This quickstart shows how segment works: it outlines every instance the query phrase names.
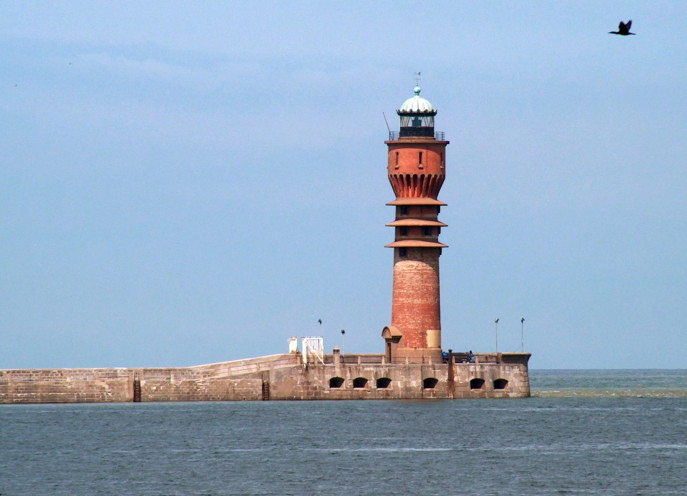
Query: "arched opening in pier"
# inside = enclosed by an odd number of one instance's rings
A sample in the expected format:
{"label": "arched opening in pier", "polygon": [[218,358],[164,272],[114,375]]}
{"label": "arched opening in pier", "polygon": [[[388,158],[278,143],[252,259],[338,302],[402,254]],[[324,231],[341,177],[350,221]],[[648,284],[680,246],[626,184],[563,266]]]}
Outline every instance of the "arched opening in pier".
{"label": "arched opening in pier", "polygon": [[501,390],[505,389],[508,383],[509,382],[505,379],[501,378],[494,380],[494,389],[497,390]]}
{"label": "arched opening in pier", "polygon": [[477,390],[482,389],[483,386],[485,382],[484,379],[478,378],[473,378],[470,382],[470,389],[473,390]]}
{"label": "arched opening in pier", "polygon": [[353,387],[356,389],[360,389],[365,388],[366,385],[368,381],[367,379],[362,377],[358,377],[353,380]]}
{"label": "arched opening in pier", "polygon": [[391,379],[389,378],[384,377],[382,378],[377,379],[376,383],[376,387],[379,389],[385,389],[389,387],[391,383]]}
{"label": "arched opening in pier", "polygon": [[438,379],[429,377],[423,380],[423,389],[434,389],[438,383]]}
{"label": "arched opening in pier", "polygon": [[340,377],[334,377],[330,379],[329,383],[329,387],[332,388],[341,388],[344,382],[344,379]]}

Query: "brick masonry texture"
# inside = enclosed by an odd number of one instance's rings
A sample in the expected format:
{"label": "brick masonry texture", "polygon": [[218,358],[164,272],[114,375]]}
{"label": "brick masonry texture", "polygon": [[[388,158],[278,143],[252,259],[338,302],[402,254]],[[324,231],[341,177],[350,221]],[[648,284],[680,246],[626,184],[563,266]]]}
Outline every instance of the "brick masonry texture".
{"label": "brick masonry texture", "polygon": [[427,330],[441,330],[440,313],[439,256],[437,250],[430,250],[410,249],[407,259],[396,259],[393,275],[392,324],[400,327],[403,331],[403,347],[414,348],[427,348]]}

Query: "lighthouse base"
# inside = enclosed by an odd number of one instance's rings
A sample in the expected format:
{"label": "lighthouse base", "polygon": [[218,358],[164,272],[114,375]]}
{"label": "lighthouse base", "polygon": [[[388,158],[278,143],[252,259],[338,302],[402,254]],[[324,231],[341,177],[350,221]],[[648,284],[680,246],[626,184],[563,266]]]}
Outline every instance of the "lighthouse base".
{"label": "lighthouse base", "polygon": [[392,363],[422,363],[426,364],[441,363],[443,359],[441,348],[396,348],[395,353],[392,353],[391,359],[389,361]]}

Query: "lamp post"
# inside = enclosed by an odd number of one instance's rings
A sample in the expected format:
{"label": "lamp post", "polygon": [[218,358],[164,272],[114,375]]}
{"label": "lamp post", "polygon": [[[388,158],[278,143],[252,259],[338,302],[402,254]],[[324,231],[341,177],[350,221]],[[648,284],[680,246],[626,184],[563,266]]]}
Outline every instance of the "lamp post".
{"label": "lamp post", "polygon": [[341,353],[343,359],[345,344],[345,330],[343,329],[341,330],[342,340],[342,344]]}
{"label": "lamp post", "polygon": [[523,316],[521,319],[521,352],[524,352],[524,322],[525,320]]}
{"label": "lamp post", "polygon": [[498,353],[498,326],[499,318],[496,318],[495,321],[495,339],[496,349],[496,353]]}

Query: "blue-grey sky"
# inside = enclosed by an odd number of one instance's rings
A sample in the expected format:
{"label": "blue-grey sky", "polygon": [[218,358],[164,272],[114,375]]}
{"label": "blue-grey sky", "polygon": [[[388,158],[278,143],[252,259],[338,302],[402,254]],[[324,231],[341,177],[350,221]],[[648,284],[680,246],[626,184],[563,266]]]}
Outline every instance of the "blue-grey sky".
{"label": "blue-grey sky", "polygon": [[[392,191],[386,178],[385,113],[393,130],[398,128],[397,108],[412,94],[415,71],[422,71],[422,95],[437,108],[436,127],[448,138],[447,179],[441,191],[444,252],[441,258],[442,346],[456,350],[494,351],[497,316],[500,351],[518,351],[521,346],[521,317],[532,368],[685,368],[687,352],[687,9],[685,2],[576,1],[553,2],[286,2],[2,2],[0,15],[0,368],[193,365],[285,352],[289,336],[324,335],[326,349],[344,345],[344,352],[383,352],[382,328],[390,323],[392,251],[383,247],[392,240]],[[630,18],[637,37],[606,34]]]}

